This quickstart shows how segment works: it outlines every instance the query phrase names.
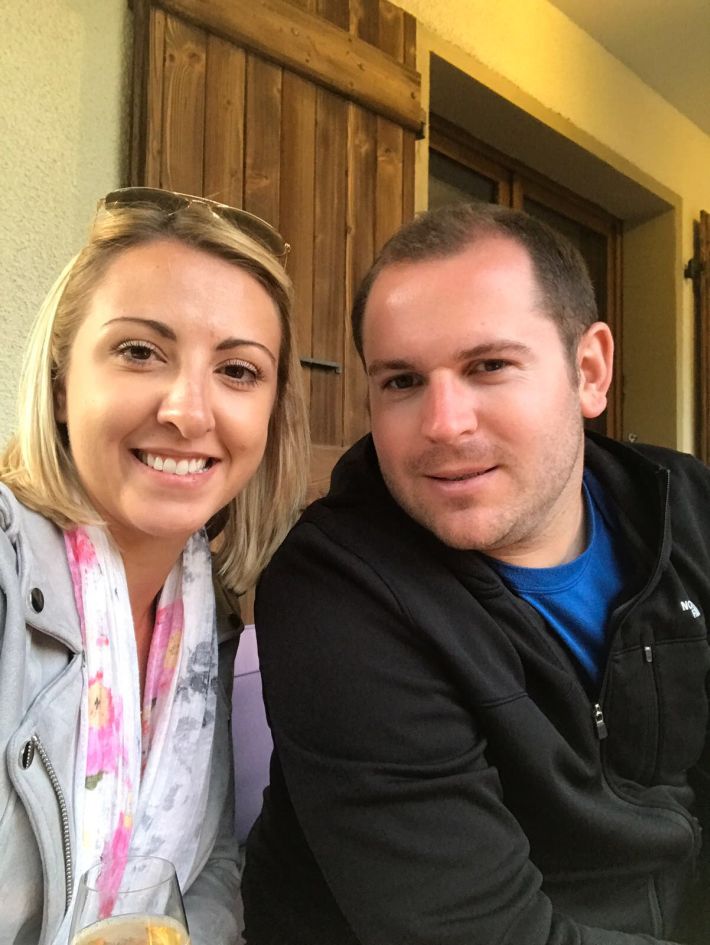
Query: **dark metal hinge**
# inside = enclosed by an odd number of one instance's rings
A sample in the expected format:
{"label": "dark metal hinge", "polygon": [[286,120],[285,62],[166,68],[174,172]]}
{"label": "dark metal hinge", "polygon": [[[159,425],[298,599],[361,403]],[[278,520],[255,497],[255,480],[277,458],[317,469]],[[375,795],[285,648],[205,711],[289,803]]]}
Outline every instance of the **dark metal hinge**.
{"label": "dark metal hinge", "polygon": [[683,272],[684,278],[694,280],[700,277],[705,268],[705,264],[701,261],[694,257],[687,262]]}
{"label": "dark metal hinge", "polygon": [[330,361],[306,357],[302,357],[300,360],[301,365],[308,367],[331,372],[338,374],[342,374],[342,367],[339,363]]}

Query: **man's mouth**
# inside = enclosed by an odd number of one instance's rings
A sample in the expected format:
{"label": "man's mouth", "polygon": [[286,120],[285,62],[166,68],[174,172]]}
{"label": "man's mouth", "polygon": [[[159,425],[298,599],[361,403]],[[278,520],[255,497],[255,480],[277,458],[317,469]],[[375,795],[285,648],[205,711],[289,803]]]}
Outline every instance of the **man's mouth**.
{"label": "man's mouth", "polygon": [[203,473],[209,469],[215,462],[212,458],[203,456],[189,456],[177,458],[170,456],[164,456],[136,449],[133,454],[146,466],[169,475],[183,476]]}
{"label": "man's mouth", "polygon": [[446,473],[448,472],[432,473],[428,474],[428,478],[434,479],[438,481],[449,482],[453,482],[464,481],[477,478],[493,470],[496,467],[489,467],[485,469],[460,472],[456,472]]}

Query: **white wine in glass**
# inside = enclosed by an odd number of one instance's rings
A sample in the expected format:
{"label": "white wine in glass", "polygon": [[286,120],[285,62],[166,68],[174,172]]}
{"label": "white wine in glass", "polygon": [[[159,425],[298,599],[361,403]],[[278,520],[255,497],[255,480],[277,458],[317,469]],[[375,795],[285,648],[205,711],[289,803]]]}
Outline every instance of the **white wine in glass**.
{"label": "white wine in glass", "polygon": [[189,936],[180,889],[173,865],[169,861],[156,857],[128,857],[118,868],[123,870],[120,882],[110,881],[116,867],[105,861],[89,869],[80,879],[70,930],[70,945],[190,945]]}

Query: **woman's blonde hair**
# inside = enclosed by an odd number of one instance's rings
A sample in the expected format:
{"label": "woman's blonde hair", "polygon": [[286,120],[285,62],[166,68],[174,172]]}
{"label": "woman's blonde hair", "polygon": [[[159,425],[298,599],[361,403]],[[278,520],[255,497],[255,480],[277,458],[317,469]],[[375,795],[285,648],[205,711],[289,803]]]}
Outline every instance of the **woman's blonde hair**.
{"label": "woman's blonde hair", "polygon": [[222,528],[214,561],[226,587],[239,592],[251,587],[289,528],[303,502],[308,470],[308,434],[300,368],[292,317],[292,285],[280,262],[270,251],[204,203],[197,200],[171,212],[149,203],[105,208],[102,204],[90,231],[88,243],[66,267],[46,297],[31,330],[23,362],[19,389],[17,430],[0,458],[0,478],[20,500],[62,527],[101,522],[77,476],[64,425],[56,422],[54,396],[57,382],[65,377],[72,345],[90,299],[112,260],[127,248],[163,239],[173,239],[229,261],[255,278],[273,299],[280,318],[282,337],[279,357],[277,394],[270,421],[266,448],[260,467],[244,489],[207,526]]}

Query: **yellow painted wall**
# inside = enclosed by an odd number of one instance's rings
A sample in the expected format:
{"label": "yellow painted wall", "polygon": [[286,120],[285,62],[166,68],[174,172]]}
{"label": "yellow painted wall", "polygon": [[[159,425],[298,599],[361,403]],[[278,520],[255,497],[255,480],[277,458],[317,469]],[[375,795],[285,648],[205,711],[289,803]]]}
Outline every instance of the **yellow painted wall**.
{"label": "yellow painted wall", "polygon": [[[625,353],[632,382],[627,391],[625,429],[636,432],[641,438],[670,443],[692,451],[692,332],[693,310],[691,285],[682,279],[682,265],[692,254],[692,223],[701,209],[710,209],[710,139],[546,0],[500,0],[495,4],[482,0],[398,0],[399,5],[415,16],[420,24],[420,64],[424,72],[429,49],[677,206],[678,219],[671,238],[674,255],[670,292],[667,275],[661,288],[662,302],[652,289],[653,271],[648,271],[649,288],[639,283],[644,273],[636,271],[630,288],[636,305],[643,296],[652,302],[653,316],[642,332],[637,327],[630,332]],[[675,338],[676,364],[668,363],[664,371],[676,373],[664,396],[675,399],[665,412],[659,405],[665,391],[659,382],[649,391],[641,378],[649,356],[655,365],[667,346],[659,343],[658,350],[641,349],[641,344],[668,334],[670,320]],[[665,240],[668,234],[668,222],[643,229],[628,242],[630,251],[655,234]],[[417,197],[423,200],[421,177]],[[665,325],[654,324],[655,319],[665,319]],[[665,351],[673,362],[673,351]]]}
{"label": "yellow painted wall", "polygon": [[0,350],[0,442],[14,429],[14,405],[19,361],[28,326],[46,290],[84,238],[97,197],[119,184],[123,171],[127,85],[128,13],[125,0],[0,0],[0,28],[2,32],[2,53],[0,57],[0,187],[2,211],[0,230],[0,323],[3,329]]}

